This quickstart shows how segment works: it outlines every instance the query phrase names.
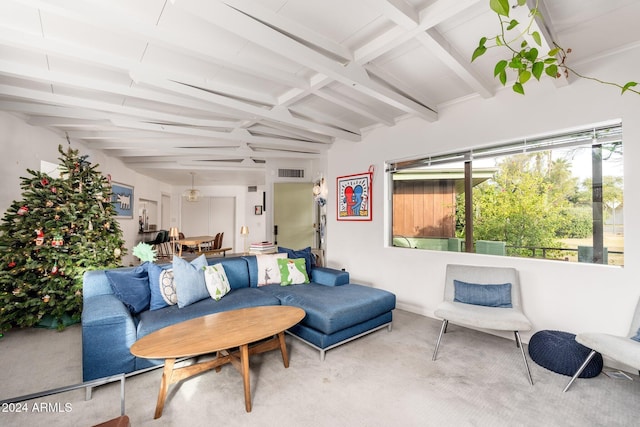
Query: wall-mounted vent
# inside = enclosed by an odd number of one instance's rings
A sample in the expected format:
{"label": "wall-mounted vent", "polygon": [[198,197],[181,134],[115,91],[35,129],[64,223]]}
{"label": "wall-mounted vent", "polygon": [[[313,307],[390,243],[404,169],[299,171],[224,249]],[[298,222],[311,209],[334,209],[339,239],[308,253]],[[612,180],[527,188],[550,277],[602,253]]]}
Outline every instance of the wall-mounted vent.
{"label": "wall-mounted vent", "polygon": [[304,169],[278,169],[278,177],[283,178],[304,178]]}
{"label": "wall-mounted vent", "polygon": [[257,186],[248,186],[248,192],[257,192]]}

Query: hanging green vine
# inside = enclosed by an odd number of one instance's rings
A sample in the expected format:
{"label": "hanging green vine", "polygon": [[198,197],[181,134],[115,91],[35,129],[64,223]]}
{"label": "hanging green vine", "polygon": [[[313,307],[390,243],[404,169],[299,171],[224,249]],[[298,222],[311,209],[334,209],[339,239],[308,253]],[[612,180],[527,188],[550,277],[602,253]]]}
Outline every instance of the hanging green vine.
{"label": "hanging green vine", "polygon": [[[623,95],[627,91],[640,94],[634,87],[639,84],[633,80],[623,85],[580,74],[566,64],[566,59],[572,49],[564,49],[554,41],[554,47],[545,54],[541,55],[539,50],[542,46],[542,38],[539,32],[534,29],[533,24],[536,18],[541,16],[538,7],[538,0],[536,0],[535,7],[530,10],[528,23],[522,29],[522,24],[515,19],[508,19],[511,8],[526,6],[527,0],[517,0],[512,7],[509,0],[489,0],[490,7],[498,16],[500,24],[500,34],[490,38],[482,37],[472,55],[472,61],[481,56],[490,48],[499,47],[507,49],[511,55],[510,59],[503,59],[497,62],[494,68],[494,77],[498,78],[502,85],[506,86],[508,69],[512,71],[518,75],[512,87],[515,92],[524,95],[524,85],[533,77],[539,81],[542,76],[546,75],[552,78],[559,78],[563,74],[568,77],[571,72],[577,77],[620,88]],[[507,40],[507,31],[518,30],[517,36]],[[532,39],[535,45],[531,45],[527,39]]]}

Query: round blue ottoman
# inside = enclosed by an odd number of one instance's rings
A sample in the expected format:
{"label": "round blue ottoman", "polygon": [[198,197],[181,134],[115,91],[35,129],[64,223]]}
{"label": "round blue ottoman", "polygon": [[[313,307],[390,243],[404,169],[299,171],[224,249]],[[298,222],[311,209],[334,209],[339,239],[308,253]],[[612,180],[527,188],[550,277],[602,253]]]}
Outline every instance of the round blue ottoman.
{"label": "round blue ottoman", "polygon": [[[591,350],[575,341],[575,334],[559,331],[543,330],[534,334],[529,341],[528,349],[531,359],[539,365],[547,369],[560,374],[568,376],[573,376],[577,371],[587,357]],[[580,375],[579,378],[590,378],[599,375],[603,367],[603,360],[601,354],[597,353]]]}

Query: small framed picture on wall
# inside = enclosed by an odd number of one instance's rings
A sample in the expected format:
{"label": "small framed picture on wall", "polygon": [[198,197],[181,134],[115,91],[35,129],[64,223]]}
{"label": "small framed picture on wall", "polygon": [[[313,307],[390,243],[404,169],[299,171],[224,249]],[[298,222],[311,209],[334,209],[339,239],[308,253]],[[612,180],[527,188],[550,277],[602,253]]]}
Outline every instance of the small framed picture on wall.
{"label": "small framed picture on wall", "polygon": [[113,182],[111,183],[112,199],[112,204],[114,205],[116,212],[116,218],[133,218],[133,211],[134,187],[132,186],[120,183]]}
{"label": "small framed picture on wall", "polygon": [[262,205],[255,205],[255,215],[262,215],[263,211],[263,209]]}

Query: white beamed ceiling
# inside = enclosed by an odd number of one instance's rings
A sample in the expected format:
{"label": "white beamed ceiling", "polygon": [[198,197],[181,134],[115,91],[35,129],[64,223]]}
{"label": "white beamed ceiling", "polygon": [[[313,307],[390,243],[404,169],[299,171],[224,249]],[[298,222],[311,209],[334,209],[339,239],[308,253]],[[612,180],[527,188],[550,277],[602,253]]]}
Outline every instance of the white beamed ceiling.
{"label": "white beamed ceiling", "polygon": [[[366,132],[380,126],[393,126],[405,117],[416,117],[428,123],[437,121],[439,107],[472,97],[492,98],[500,86],[492,77],[497,51],[471,64],[469,59],[481,36],[494,36],[499,28],[487,0],[15,0],[0,1],[0,109],[23,117],[32,125],[50,128],[59,134],[120,159],[136,171],[174,185],[190,185],[191,172],[195,172],[199,184],[263,184],[266,164],[273,160],[304,161],[321,157],[333,144],[361,143]],[[633,0],[541,0],[546,34],[573,51],[571,58],[581,65],[637,46],[640,41],[640,2]]]}

